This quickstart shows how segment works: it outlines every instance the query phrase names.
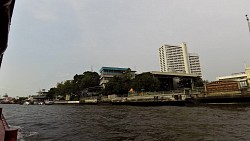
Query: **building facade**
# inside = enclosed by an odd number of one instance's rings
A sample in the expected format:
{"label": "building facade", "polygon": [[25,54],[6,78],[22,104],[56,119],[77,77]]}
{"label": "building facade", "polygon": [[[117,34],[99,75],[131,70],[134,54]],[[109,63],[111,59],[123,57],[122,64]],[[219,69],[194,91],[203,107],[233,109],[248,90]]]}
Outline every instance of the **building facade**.
{"label": "building facade", "polygon": [[[193,83],[195,79],[200,77],[199,75],[195,74],[191,74],[175,72],[168,72],[154,71],[149,72],[160,81],[160,91],[169,91],[181,89],[187,88],[194,89],[194,83]],[[180,84],[180,80],[183,78],[187,79],[186,80],[190,80],[189,87],[186,87]],[[189,81],[185,81],[187,82]]]}
{"label": "building facade", "polygon": [[189,54],[187,48],[187,44],[184,42],[178,46],[168,45],[164,45],[159,48],[160,64],[161,72],[176,72],[190,74],[199,74],[201,77],[201,70],[199,58],[198,54]]}
{"label": "building facade", "polygon": [[246,65],[245,66],[245,72],[236,73],[230,74],[232,75],[222,76],[216,77],[216,80],[219,81],[227,81],[227,80],[231,81],[235,81],[239,82],[241,87],[249,87],[250,85],[250,67]]}
{"label": "building facade", "polygon": [[200,60],[199,62],[200,58],[199,60],[199,55],[194,53],[189,53],[189,57],[190,69],[191,74],[197,74],[201,76],[202,76],[201,69]]}
{"label": "building facade", "polygon": [[127,71],[130,70],[131,78],[135,78],[135,71],[131,71],[130,68],[125,68],[109,67],[102,67],[100,70],[100,87],[101,85],[104,89],[106,83],[108,83],[111,78],[115,76],[118,76],[123,74]]}

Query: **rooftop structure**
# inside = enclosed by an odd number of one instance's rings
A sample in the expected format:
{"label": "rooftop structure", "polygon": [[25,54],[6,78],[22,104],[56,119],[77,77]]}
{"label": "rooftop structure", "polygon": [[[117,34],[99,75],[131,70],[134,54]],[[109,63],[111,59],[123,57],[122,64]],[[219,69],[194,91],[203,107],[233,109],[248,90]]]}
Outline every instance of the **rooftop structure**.
{"label": "rooftop structure", "polygon": [[178,77],[188,77],[192,78],[199,77],[199,75],[197,74],[189,74],[185,73],[171,72],[166,72],[154,71],[149,72],[154,75],[164,75],[162,76],[166,75],[164,76]]}

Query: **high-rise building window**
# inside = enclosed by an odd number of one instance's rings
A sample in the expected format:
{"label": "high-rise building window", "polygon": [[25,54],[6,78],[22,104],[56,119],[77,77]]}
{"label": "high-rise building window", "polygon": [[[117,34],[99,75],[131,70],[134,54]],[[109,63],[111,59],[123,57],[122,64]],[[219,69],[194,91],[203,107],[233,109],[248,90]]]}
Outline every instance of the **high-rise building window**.
{"label": "high-rise building window", "polygon": [[160,52],[161,71],[174,71],[184,73],[182,72],[191,73],[195,73],[201,75],[201,69],[200,65],[199,56],[196,54],[190,54],[188,53],[186,43],[183,43],[179,46],[177,46],[165,45],[159,48]]}

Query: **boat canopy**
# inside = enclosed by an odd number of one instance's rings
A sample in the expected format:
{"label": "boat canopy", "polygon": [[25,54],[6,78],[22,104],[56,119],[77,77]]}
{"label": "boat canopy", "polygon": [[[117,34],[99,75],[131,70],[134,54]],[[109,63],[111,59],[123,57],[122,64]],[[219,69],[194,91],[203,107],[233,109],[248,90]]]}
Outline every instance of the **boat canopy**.
{"label": "boat canopy", "polygon": [[0,3],[0,20],[1,18],[0,27],[0,66],[1,68],[2,57],[3,59],[3,54],[7,47],[8,43],[8,37],[9,31],[11,20],[12,15],[14,7],[15,1],[16,0],[1,0]]}

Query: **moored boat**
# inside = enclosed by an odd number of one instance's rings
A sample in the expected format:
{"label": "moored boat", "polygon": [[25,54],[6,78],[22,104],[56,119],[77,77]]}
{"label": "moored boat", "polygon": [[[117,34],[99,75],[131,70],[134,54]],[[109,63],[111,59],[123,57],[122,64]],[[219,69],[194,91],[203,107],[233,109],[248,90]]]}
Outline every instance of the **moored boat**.
{"label": "moored boat", "polygon": [[44,104],[46,105],[50,105],[54,104],[54,101],[46,100],[45,100]]}

